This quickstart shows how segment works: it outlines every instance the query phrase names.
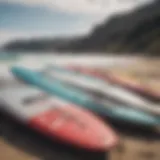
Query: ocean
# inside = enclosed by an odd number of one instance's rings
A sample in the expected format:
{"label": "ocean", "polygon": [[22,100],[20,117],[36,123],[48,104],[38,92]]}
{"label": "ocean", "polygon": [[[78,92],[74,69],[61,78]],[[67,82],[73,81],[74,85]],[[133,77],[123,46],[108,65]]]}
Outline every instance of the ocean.
{"label": "ocean", "polygon": [[126,65],[137,60],[137,57],[129,56],[114,56],[110,54],[105,55],[99,53],[95,54],[88,53],[84,54],[76,54],[76,55],[69,53],[56,53],[58,52],[50,53],[44,53],[38,54],[33,52],[27,53],[14,53],[0,52],[0,77],[4,76],[2,77],[8,76],[8,68],[11,66],[15,65],[19,65],[32,68],[35,69],[37,69],[47,64],[62,65],[78,65],[89,66],[104,67],[116,65]]}

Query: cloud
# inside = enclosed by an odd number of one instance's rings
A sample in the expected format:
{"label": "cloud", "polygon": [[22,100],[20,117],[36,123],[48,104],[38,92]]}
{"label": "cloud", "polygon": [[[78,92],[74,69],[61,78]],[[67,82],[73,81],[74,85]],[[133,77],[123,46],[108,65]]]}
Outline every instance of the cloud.
{"label": "cloud", "polygon": [[[24,32],[22,31],[20,32],[7,29],[0,29],[0,47],[4,45],[10,41],[18,39],[25,39],[25,40],[33,38],[41,38],[45,37],[50,38],[48,37],[53,38],[57,36],[61,36],[61,35],[53,33],[54,32],[48,31],[43,32],[41,31],[34,31],[30,32],[28,31]],[[83,35],[87,34],[91,29],[91,25],[88,23],[87,23],[80,21],[79,23],[75,23],[72,30],[67,30],[62,33],[62,36]]]}
{"label": "cloud", "polygon": [[33,33],[19,32],[14,32],[10,30],[7,30],[3,29],[5,30],[0,30],[0,38],[1,36],[0,42],[0,46],[2,46],[9,41],[11,41],[17,39],[22,39],[20,38],[25,39],[26,39],[34,37],[38,37],[43,36],[43,34]]}
{"label": "cloud", "polygon": [[64,12],[77,13],[85,14],[104,15],[109,14],[114,12],[125,11],[126,11],[135,7],[138,5],[145,4],[143,3],[149,2],[154,0],[0,0],[0,2],[2,1],[12,3],[20,3],[25,5],[36,6],[45,6],[52,9],[56,9],[60,10]]}
{"label": "cloud", "polygon": [[8,31],[4,30],[0,30],[0,37],[1,37],[0,41],[0,45],[2,45],[6,43],[6,42],[15,38],[21,37],[22,36],[21,33],[15,33]]}

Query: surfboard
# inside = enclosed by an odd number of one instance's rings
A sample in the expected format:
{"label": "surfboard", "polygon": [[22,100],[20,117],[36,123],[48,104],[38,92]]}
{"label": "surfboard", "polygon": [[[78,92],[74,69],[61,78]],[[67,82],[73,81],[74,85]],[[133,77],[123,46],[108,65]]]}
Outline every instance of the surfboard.
{"label": "surfboard", "polygon": [[77,106],[66,101],[56,96],[47,93],[37,88],[23,84],[15,85],[10,86],[0,90],[0,110],[4,111],[10,115],[15,119],[21,123],[37,131],[42,134],[51,138],[51,139],[55,139],[74,146],[94,151],[104,151],[109,150],[115,146],[116,146],[118,142],[118,138],[116,134],[113,130],[109,125],[104,123],[100,118],[93,114],[89,111],[83,108],[77,107]]}
{"label": "surfboard", "polygon": [[105,116],[111,119],[119,122],[123,122],[124,121],[130,124],[136,124],[144,126],[153,128],[159,126],[160,122],[160,121],[159,117],[148,114],[139,110],[139,111],[136,110],[132,108],[124,107],[126,106],[121,106],[109,101],[100,101],[95,97],[93,95],[89,94],[82,90],[80,90],[74,87],[69,87],[63,83],[53,78],[46,76],[43,74],[39,72],[28,69],[24,67],[18,67],[16,66],[11,68],[11,72],[12,72],[14,76],[33,86],[35,86],[49,93],[60,97],[66,100],[76,104],[80,107],[89,109],[90,110],[102,116]]}

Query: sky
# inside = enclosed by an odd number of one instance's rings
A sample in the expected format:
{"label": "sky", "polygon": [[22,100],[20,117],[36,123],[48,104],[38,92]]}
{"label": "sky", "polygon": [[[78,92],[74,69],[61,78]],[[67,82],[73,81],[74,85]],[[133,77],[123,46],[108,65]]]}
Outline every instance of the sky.
{"label": "sky", "polygon": [[150,2],[153,0],[0,0],[0,46],[7,42],[11,40],[22,38],[43,37],[51,37],[65,35],[79,35],[88,33],[97,23],[100,23],[105,20],[113,14],[116,13],[129,11],[140,5],[142,5],[148,2]]}

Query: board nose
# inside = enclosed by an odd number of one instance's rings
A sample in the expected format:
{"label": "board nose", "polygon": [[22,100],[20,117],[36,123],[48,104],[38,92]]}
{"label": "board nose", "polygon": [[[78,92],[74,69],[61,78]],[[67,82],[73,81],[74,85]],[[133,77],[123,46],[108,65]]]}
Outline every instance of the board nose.
{"label": "board nose", "polygon": [[10,72],[15,76],[18,78],[23,78],[23,77],[28,75],[28,72],[25,68],[14,66],[10,68]]}

